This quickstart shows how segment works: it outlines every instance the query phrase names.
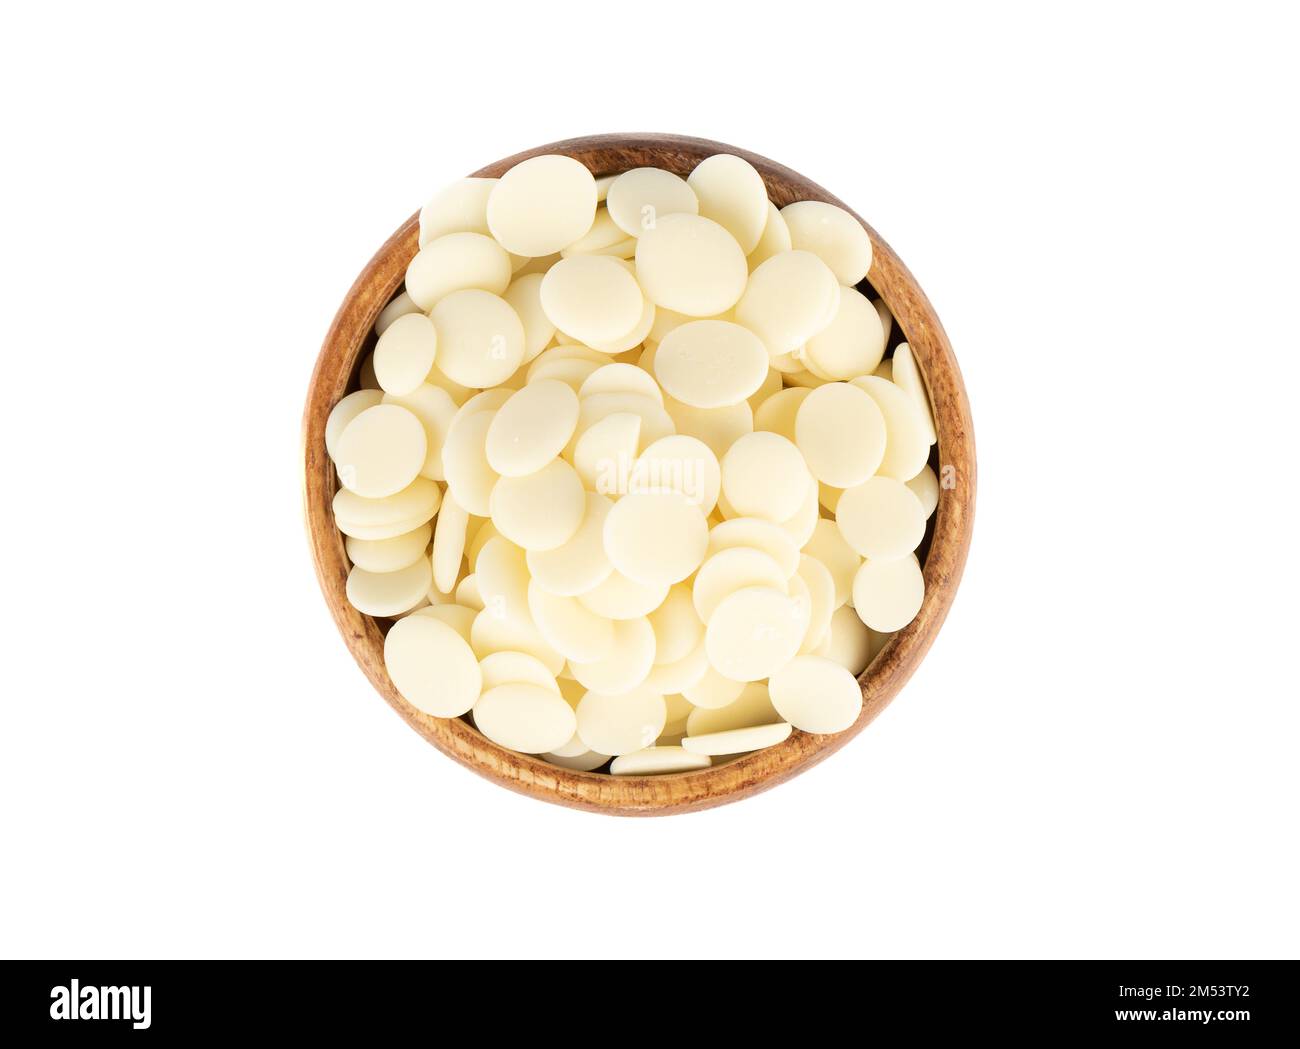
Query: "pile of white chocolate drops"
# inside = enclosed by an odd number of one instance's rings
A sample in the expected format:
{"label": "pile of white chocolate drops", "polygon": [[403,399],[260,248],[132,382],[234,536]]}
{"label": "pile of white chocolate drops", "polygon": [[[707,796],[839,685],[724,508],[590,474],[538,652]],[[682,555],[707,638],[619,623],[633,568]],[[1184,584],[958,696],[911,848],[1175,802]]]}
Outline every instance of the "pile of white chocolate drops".
{"label": "pile of white chocolate drops", "polygon": [[332,507],[352,564],[346,594],[360,612],[391,620],[384,655],[393,685],[413,707],[436,718],[466,715],[495,743],[573,769],[644,775],[688,771],[779,743],[793,730],[834,733],[852,726],[862,707],[857,677],[888,637],[915,617],[925,593],[916,551],[940,493],[929,459],[937,435],[923,380],[906,342],[885,358],[892,320],[886,307],[857,291],[871,264],[871,241],[855,218],[833,205],[805,200],[777,210],[756,170],[742,158],[720,153],[701,162],[687,178],[649,167],[597,179],[574,158],[550,154],[523,161],[499,179],[463,178],[436,195],[420,213],[420,249],[407,268],[405,289],[382,311],[357,391],[342,398],[327,421],[325,441],[341,482]]}

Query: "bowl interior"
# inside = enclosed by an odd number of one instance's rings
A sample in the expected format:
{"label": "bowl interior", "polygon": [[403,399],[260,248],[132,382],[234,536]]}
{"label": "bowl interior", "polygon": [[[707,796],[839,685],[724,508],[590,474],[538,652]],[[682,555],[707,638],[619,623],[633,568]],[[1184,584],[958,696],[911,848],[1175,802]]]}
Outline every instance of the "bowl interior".
{"label": "bowl interior", "polygon": [[[903,340],[910,345],[930,391],[939,439],[931,449],[930,464],[941,480],[939,503],[919,550],[927,592],[915,620],[889,640],[859,678],[865,703],[858,721],[844,732],[826,736],[796,731],[782,744],[702,770],[661,776],[615,777],[603,772],[575,772],[500,747],[485,738],[465,719],[436,719],[414,709],[392,688],[383,665],[383,637],[391,623],[360,614],[347,602],[344,590],[348,568],[343,539],[334,524],[330,507],[337,481],[323,444],[324,423],[333,404],[358,386],[361,363],[376,341],[372,329],[379,312],[402,288],[406,266],[418,248],[418,216],[411,216],[379,250],[349,291],[325,339],[311,381],[304,421],[304,496],[309,535],[319,581],[344,640],[377,690],[415,730],[455,760],[511,789],[556,803],[613,814],[654,815],[695,810],[733,801],[776,785],[830,755],[869,724],[900,690],[933,642],[955,593],[969,547],[976,476],[969,408],[957,363],[933,308],[902,262],[864,221],[874,246],[871,270],[858,289],[883,299],[895,317],[886,356]],[[797,200],[820,200],[851,208],[796,172],[743,149],[707,140],[670,135],[598,135],[549,144],[491,164],[472,175],[497,177],[520,161],[542,153],[565,153],[583,162],[597,177],[651,165],[685,176],[705,157],[722,151],[746,158],[764,178],[770,199],[779,207]]]}

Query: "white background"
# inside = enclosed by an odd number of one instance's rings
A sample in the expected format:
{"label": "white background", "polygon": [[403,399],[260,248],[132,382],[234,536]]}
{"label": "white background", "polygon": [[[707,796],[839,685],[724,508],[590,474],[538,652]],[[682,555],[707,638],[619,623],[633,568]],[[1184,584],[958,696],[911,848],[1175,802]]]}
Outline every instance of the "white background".
{"label": "white background", "polygon": [[[1295,956],[1298,938],[1296,590],[1297,189],[1295,28],[1284,5],[971,5],[616,3],[595,4],[9,5],[0,28],[3,166],[3,675],[0,679],[0,953],[23,956]],[[299,422],[310,368],[333,311],[366,258],[438,186],[501,156],[564,136],[614,130],[671,130],[733,142],[794,166],[858,208],[906,260],[939,309],[965,371],[976,423],[981,481],[972,558],[957,603],[931,655],[894,705],[842,753],[795,781],[733,807],[658,821],[613,820],[512,796],[444,759],[394,717],[351,661],[316,589],[300,515]]]}

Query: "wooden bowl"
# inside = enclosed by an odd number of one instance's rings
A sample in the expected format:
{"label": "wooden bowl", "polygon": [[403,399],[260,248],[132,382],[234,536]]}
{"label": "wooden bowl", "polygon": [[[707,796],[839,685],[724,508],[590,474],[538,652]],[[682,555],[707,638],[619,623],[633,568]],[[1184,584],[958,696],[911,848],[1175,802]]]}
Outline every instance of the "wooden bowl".
{"label": "wooden bowl", "polygon": [[[404,700],[389,681],[382,656],[387,625],[354,609],[344,596],[349,563],[330,508],[337,481],[324,444],[324,426],[331,408],[356,385],[360,361],[374,343],[373,326],[379,313],[402,286],[407,265],[418,248],[418,215],[412,215],[381,247],[350,288],[324,340],[311,380],[304,416],[304,493],[308,532],[320,586],[344,640],[377,691],[409,725],[441,751],[468,768],[512,790],[561,805],[617,815],[662,815],[703,809],[742,799],[774,786],[822,761],[863,730],[899,692],[932,645],[957,590],[971,538],[976,470],[971,414],[959,369],[937,315],[916,281],[890,248],[864,221],[875,251],[867,282],[885,301],[896,319],[890,347],[906,339],[929,384],[939,439],[930,461],[942,480],[939,504],[922,547],[926,593],[918,616],[884,646],[860,678],[865,706],[853,727],[835,735],[814,735],[796,731],[784,743],[710,769],[662,776],[626,777],[570,771],[493,744],[464,719],[438,719],[419,712]],[[704,158],[721,151],[745,157],[764,178],[770,198],[779,207],[798,200],[818,200],[848,206],[793,170],[750,152],[714,141],[663,134],[615,134],[570,139],[546,145],[491,163],[473,175],[498,177],[518,162],[538,154],[563,153],[582,161],[597,177],[641,166],[657,166],[685,176]]]}

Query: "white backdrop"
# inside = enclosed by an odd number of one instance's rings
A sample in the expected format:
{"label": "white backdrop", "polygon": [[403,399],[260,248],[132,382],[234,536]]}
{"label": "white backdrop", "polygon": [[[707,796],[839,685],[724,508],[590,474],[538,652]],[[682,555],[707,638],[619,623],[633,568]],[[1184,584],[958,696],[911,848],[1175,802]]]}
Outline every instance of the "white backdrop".
{"label": "white backdrop", "polygon": [[[24,5],[0,15],[4,328],[3,723],[0,727],[0,953],[23,956],[1294,956],[1297,952],[1297,714],[1294,430],[1297,359],[1296,27],[1283,5],[1092,4],[1072,15],[1041,5],[661,4]],[[340,298],[376,246],[439,185],[501,156],[564,136],[612,130],[671,130],[739,144],[797,168],[858,208],[904,258],[938,307],[967,376],[982,472],[972,558],[953,612],[930,656],[897,702],[848,748],[801,778],[736,806],[658,821],[621,821],[540,805],[480,780],[434,752],[380,701],[344,649],[316,588],[301,522],[299,416],[316,350]]]}

